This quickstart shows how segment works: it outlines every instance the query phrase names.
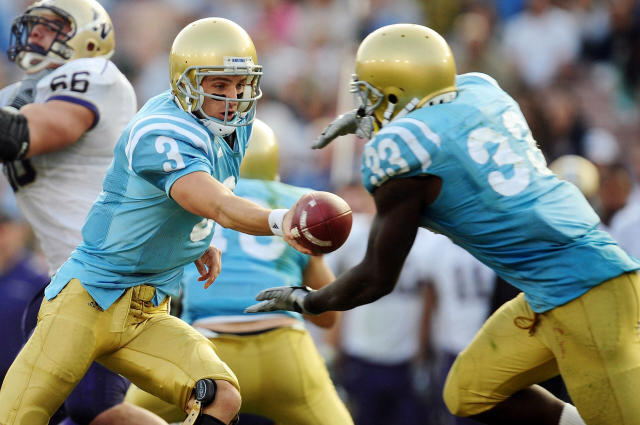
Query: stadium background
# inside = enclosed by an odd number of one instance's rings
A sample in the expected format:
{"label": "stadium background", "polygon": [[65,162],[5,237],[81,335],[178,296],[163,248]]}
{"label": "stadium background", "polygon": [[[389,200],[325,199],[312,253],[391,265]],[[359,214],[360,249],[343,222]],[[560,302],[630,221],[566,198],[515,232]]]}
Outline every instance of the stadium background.
{"label": "stadium background", "polygon": [[[309,145],[334,116],[353,107],[347,88],[356,47],[364,36],[380,26],[400,22],[422,23],[441,32],[452,46],[459,73],[475,71],[491,74],[519,103],[549,163],[564,154],[580,154],[599,166],[602,189],[592,201],[605,224],[610,224],[620,210],[640,204],[640,192],[637,187],[640,170],[640,0],[234,0],[101,0],[114,22],[117,52],[112,59],[135,85],[139,107],[152,96],[168,88],[168,54],[173,38],[186,23],[205,16],[220,16],[234,20],[246,29],[255,43],[264,72],[262,83],[264,97],[258,104],[258,116],[273,128],[281,144],[281,175],[283,182],[344,193],[348,185],[359,182],[359,154],[364,141],[344,136],[322,151],[312,151]],[[21,0],[0,1],[0,50],[7,51],[11,20],[32,2]],[[0,219],[21,222],[13,197],[4,177],[0,177]],[[21,71],[2,54],[0,58],[0,83],[2,87],[21,78]],[[27,237],[25,242],[0,238],[0,252],[7,253],[23,243],[38,256],[38,246]]]}

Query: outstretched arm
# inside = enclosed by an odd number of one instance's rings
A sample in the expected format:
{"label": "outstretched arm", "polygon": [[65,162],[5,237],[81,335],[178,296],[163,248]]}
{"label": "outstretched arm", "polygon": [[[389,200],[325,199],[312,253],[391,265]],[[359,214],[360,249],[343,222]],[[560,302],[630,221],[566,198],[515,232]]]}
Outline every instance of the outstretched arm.
{"label": "outstretched arm", "polygon": [[385,183],[377,189],[374,195],[377,211],[370,233],[366,255],[361,263],[337,278],[332,284],[311,293],[306,297],[304,305],[305,310],[316,313],[332,310],[346,310],[375,301],[393,290],[405,260],[413,244],[420,222],[422,210],[435,199],[440,189],[440,180],[435,177],[419,178],[394,179]]}
{"label": "outstretched arm", "polygon": [[244,311],[251,312],[282,310],[291,310],[309,314],[317,314],[327,311],[346,310],[375,301],[393,290],[401,269],[414,241],[420,222],[421,212],[438,196],[441,186],[441,179],[431,176],[389,180],[377,189],[374,196],[377,208],[377,213],[370,232],[366,255],[361,263],[338,277],[334,282],[321,289],[314,291],[307,287],[298,287],[290,286],[271,288],[262,291],[255,297],[260,302],[249,307]]}
{"label": "outstretched arm", "polygon": [[[311,289],[319,289],[331,283],[335,278],[333,273],[324,260],[322,256],[311,256],[308,264],[303,273],[303,280]],[[318,315],[308,315],[304,317],[309,320],[317,326],[324,328],[331,328],[335,323],[338,317],[339,313],[334,311],[328,311]]]}
{"label": "outstretched arm", "polygon": [[[222,226],[241,232],[256,235],[273,235],[269,223],[269,215],[273,210],[267,209],[249,200],[237,196],[222,184],[207,173],[199,171],[182,176],[172,185],[170,193],[172,198],[186,210],[196,215],[212,219]],[[290,212],[285,215],[283,224],[285,241],[301,252],[310,254],[310,250],[299,245],[290,233],[292,213]]]}

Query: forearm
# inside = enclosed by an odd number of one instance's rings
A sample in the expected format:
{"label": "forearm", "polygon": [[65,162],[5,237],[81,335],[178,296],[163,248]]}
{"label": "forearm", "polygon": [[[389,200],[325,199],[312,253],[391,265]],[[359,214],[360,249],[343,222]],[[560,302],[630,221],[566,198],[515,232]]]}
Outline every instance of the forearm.
{"label": "forearm", "polygon": [[223,199],[216,199],[211,210],[215,214],[207,218],[211,218],[223,227],[228,228],[244,233],[261,236],[264,235],[272,235],[268,221],[269,214],[271,210],[262,207],[255,203],[231,194]]}
{"label": "forearm", "polygon": [[[335,276],[324,260],[322,256],[311,256],[307,265],[303,273],[303,282],[313,289],[319,289],[326,286],[335,280]],[[305,315],[305,319],[310,321],[317,326],[324,328],[330,328],[337,322],[339,313],[335,311],[328,311],[317,315]]]}
{"label": "forearm", "polygon": [[375,267],[371,267],[364,262],[342,274],[332,283],[308,295],[305,300],[305,309],[313,313],[321,313],[327,311],[343,311],[351,309],[361,305],[370,303],[388,294],[393,290],[397,277],[390,276],[386,278],[381,276],[385,274],[377,274]]}
{"label": "forearm", "polygon": [[212,219],[223,227],[228,228],[244,233],[256,235],[272,235],[268,222],[268,217],[271,210],[264,208],[253,202],[236,196],[227,188],[208,174],[204,172],[194,172],[178,179],[171,188],[171,197],[186,210],[196,215]]}

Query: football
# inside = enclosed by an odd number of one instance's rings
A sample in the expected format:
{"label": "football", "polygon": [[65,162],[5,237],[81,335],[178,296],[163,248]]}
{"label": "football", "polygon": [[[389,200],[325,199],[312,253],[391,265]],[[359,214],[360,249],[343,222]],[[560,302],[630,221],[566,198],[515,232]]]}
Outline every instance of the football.
{"label": "football", "polygon": [[300,244],[312,251],[315,255],[332,252],[341,246],[346,240],[350,232],[352,223],[352,211],[347,202],[337,195],[329,192],[319,191],[313,191],[302,196],[294,211],[291,227],[291,233]]}

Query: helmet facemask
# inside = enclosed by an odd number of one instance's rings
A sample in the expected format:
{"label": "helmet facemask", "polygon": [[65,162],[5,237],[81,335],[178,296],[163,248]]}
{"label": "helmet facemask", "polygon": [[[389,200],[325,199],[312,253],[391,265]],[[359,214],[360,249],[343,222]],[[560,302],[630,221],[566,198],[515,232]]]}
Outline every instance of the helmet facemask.
{"label": "helmet facemask", "polygon": [[375,112],[380,106],[383,101],[384,97],[381,91],[377,89],[367,82],[362,80],[358,80],[356,74],[352,74],[352,79],[349,90],[354,96],[354,101],[358,116],[362,118],[367,118],[373,121],[373,127],[370,123],[364,124],[362,119],[357,121],[358,127],[362,134],[369,138],[372,136],[371,127],[377,132],[382,126],[375,116]]}
{"label": "helmet facemask", "polygon": [[[371,117],[373,120],[373,127],[376,133],[378,131],[392,120],[405,115],[415,109],[420,100],[416,98],[411,99],[396,115],[395,111],[398,103],[398,98],[393,94],[386,95],[381,91],[368,82],[363,80],[358,80],[357,75],[353,73],[350,85],[350,92],[354,93],[355,106],[358,110],[359,117]],[[368,127],[363,122],[363,120],[358,120],[359,129],[366,134]],[[387,106],[381,114],[381,109],[386,96]]]}
{"label": "helmet facemask", "polygon": [[[57,8],[49,7],[36,7],[29,10],[24,14],[16,18],[11,26],[10,45],[8,52],[8,58],[30,73],[35,73],[53,64],[59,65],[65,63],[73,56],[74,50],[67,42],[73,37],[76,25],[71,17],[65,12]],[[39,25],[45,26],[55,34],[53,40],[48,48],[27,42],[34,28]],[[55,15],[63,19],[64,21],[48,18],[42,15]],[[63,31],[68,24],[71,29],[67,32]]]}
{"label": "helmet facemask", "polygon": [[[250,124],[254,119],[256,107],[256,101],[262,97],[262,92],[260,86],[260,81],[262,74],[262,66],[254,65],[251,58],[235,58],[225,57],[225,62],[237,62],[241,60],[245,65],[241,66],[236,65],[230,66],[191,66],[186,68],[176,83],[176,87],[184,102],[185,111],[193,114],[200,118],[204,124],[218,135],[225,136],[231,133],[238,127]],[[247,76],[242,94],[235,98],[206,93],[202,86],[203,79],[208,76],[236,76],[243,75]],[[218,101],[225,102],[225,112],[224,119],[209,116],[202,108],[206,97]],[[237,103],[235,115],[229,116],[229,103]]]}

